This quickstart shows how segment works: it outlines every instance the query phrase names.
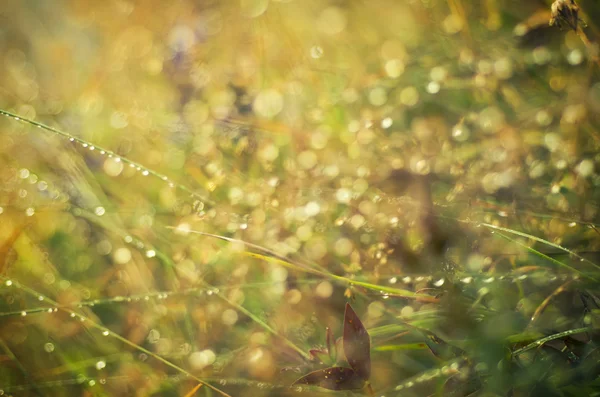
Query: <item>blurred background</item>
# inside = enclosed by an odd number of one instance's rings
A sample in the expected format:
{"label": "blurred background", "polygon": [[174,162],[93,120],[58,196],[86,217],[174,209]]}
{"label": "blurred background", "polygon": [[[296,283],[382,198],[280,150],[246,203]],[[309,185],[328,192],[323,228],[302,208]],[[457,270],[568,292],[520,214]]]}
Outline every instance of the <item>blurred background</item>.
{"label": "blurred background", "polygon": [[[342,335],[345,302],[350,302],[371,336],[372,386],[376,396],[490,395],[586,395],[597,386],[596,295],[600,240],[597,223],[600,195],[600,89],[598,48],[600,5],[593,1],[556,2],[561,28],[549,25],[552,1],[377,0],[103,1],[75,0],[4,0],[0,5],[0,321],[0,395],[31,396],[161,396],[222,395],[199,381],[234,396],[364,395],[365,391],[334,391],[291,384],[302,375],[332,365],[311,357],[309,350],[325,346],[327,326],[337,338]],[[513,352],[551,334],[582,328],[571,342],[516,359]],[[436,354],[448,341],[463,353]]]}

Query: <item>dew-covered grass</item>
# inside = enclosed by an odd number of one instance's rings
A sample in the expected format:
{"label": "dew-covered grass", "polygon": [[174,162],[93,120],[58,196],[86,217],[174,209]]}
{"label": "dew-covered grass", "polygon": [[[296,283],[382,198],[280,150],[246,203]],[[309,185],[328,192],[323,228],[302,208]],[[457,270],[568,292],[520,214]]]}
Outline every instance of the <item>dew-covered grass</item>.
{"label": "dew-covered grass", "polygon": [[314,396],[592,396],[600,387],[600,172],[600,65],[598,53],[600,6],[593,1],[433,0],[316,1],[312,0],[173,1],[69,0],[36,3],[7,0],[0,8],[0,396]]}

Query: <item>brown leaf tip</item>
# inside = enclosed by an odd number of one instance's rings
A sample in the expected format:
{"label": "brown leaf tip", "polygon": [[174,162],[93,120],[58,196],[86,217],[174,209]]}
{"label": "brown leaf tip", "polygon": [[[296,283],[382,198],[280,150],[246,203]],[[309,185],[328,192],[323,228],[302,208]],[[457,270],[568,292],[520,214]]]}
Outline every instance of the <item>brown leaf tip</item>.
{"label": "brown leaf tip", "polygon": [[344,319],[343,344],[345,356],[348,362],[357,375],[363,379],[368,381],[371,372],[370,349],[370,341],[368,333],[360,319],[349,304],[346,303]]}
{"label": "brown leaf tip", "polygon": [[551,7],[551,18],[549,23],[551,27],[555,25],[559,27],[567,26],[577,32],[579,21],[580,21],[579,14],[580,9],[575,0],[555,0]]}

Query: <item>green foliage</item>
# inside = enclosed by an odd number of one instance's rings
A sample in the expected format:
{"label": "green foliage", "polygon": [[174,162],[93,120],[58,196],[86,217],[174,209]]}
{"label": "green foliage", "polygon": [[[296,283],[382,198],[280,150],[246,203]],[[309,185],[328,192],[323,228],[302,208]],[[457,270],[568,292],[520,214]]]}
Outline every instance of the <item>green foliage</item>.
{"label": "green foliage", "polygon": [[429,396],[434,395],[570,396],[593,395],[600,385],[600,225],[597,221],[600,208],[600,87],[597,37],[600,6],[592,1],[527,2],[508,0],[469,2],[462,0],[345,2],[252,0],[237,2],[125,2],[75,0],[67,2],[2,2],[0,10],[0,395],[272,396],[317,395]]}

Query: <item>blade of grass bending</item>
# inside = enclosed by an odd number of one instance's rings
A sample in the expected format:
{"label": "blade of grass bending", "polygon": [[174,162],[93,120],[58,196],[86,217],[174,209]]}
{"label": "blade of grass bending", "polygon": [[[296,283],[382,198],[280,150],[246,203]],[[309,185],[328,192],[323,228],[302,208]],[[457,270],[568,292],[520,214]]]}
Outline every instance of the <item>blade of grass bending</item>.
{"label": "blade of grass bending", "polygon": [[120,159],[124,163],[140,169],[147,173],[165,182],[170,183],[177,188],[191,195],[214,206],[215,202],[204,196],[194,191],[190,188],[180,183],[176,183],[163,174],[134,161],[120,155],[113,151],[91,143],[66,132],[37,121],[32,120],[2,109],[0,109],[0,114],[8,117],[16,121],[22,122],[70,140],[71,142],[75,142],[84,145],[86,145],[97,150],[103,154]]}
{"label": "blade of grass bending", "polygon": [[542,345],[553,340],[562,338],[563,337],[590,331],[594,329],[593,327],[585,327],[581,328],[578,328],[562,332],[545,337],[535,341],[519,349],[515,350],[512,354],[513,357],[521,354],[541,346]]}
{"label": "blade of grass bending", "polygon": [[[208,287],[195,287],[177,291],[158,291],[141,294],[135,294],[124,296],[117,296],[109,298],[88,300],[75,301],[65,305],[56,306],[56,308],[68,308],[97,306],[104,304],[123,303],[127,303],[138,300],[142,300],[147,297],[161,299],[190,295],[194,295],[209,290]],[[235,288],[262,288],[268,286],[272,286],[272,282],[257,282],[257,283],[218,285],[214,287],[221,291],[228,290]],[[25,314],[47,313],[49,307],[38,307],[26,309],[4,312],[0,312],[0,317],[11,316],[22,316],[24,312]],[[297,280],[296,282],[300,284],[316,284],[321,280]]]}
{"label": "blade of grass bending", "polygon": [[[43,298],[43,300],[51,304],[58,309],[84,321],[88,324],[104,333],[106,332],[113,337],[125,344],[157,360],[183,374],[215,391],[225,397],[233,397],[225,392],[210,384],[181,367],[175,364],[155,353],[133,342],[118,334],[111,331],[105,327],[95,322],[86,316],[82,315],[71,309],[59,306],[57,302],[18,282],[13,282],[12,285],[16,288],[20,289],[29,294],[37,298]],[[3,282],[8,280],[4,277],[2,277]]]}
{"label": "blade of grass bending", "polygon": [[437,302],[436,298],[429,295],[416,293],[408,290],[404,290],[396,288],[369,283],[333,274],[312,269],[307,269],[296,265],[288,261],[256,253],[248,252],[246,254],[252,257],[279,264],[292,269],[325,277],[327,277],[345,284],[352,284],[361,286],[371,290],[376,290],[376,291],[397,296],[428,301]]}
{"label": "blade of grass bending", "polygon": [[557,265],[568,269],[584,277],[594,281],[598,281],[596,279],[584,273],[577,269],[546,255],[541,252],[518,241],[498,231],[494,231],[494,234],[498,235],[505,239],[525,248],[532,253],[541,257]]}
{"label": "blade of grass bending", "polygon": [[[408,298],[419,299],[423,299],[437,301],[436,298],[426,294],[421,294],[406,290],[374,284],[362,281],[351,279],[307,266],[303,264],[293,262],[271,250],[262,246],[242,240],[200,231],[191,230],[190,233],[198,234],[209,237],[220,239],[224,241],[235,243],[240,243],[259,251],[267,255],[253,252],[247,252],[244,254],[263,260],[276,263],[282,266],[295,270],[330,278],[342,282],[361,286],[376,291],[395,295]],[[167,226],[168,229],[175,230],[178,228],[171,226]]]}
{"label": "blade of grass bending", "polygon": [[[320,266],[316,265],[311,266],[300,263],[296,263],[268,248],[244,240],[233,238],[211,233],[194,230],[190,230],[189,233],[198,234],[204,236],[222,240],[232,243],[239,243],[252,248],[278,260],[293,266],[298,270],[313,272],[316,272],[313,274],[327,274],[324,271],[312,268],[315,267],[320,268]],[[170,226],[166,226],[167,229],[173,230],[177,230],[177,227]]]}
{"label": "blade of grass bending", "polygon": [[245,251],[243,254],[252,258],[258,259],[273,263],[296,271],[322,276],[326,276],[326,273],[317,270],[309,269],[294,264],[294,263],[281,259],[261,254],[249,251]]}
{"label": "blade of grass bending", "polygon": [[396,296],[414,299],[419,299],[432,302],[437,302],[438,299],[430,295],[424,294],[396,288],[374,284],[344,277],[333,274],[327,274],[332,278],[343,282],[361,286],[369,289],[374,290],[388,294],[392,294]]}
{"label": "blade of grass bending", "polygon": [[548,305],[553,298],[566,290],[569,285],[575,280],[570,280],[560,286],[549,295],[544,300],[537,308],[534,313],[531,317],[528,327],[531,327]]}
{"label": "blade of grass bending", "polygon": [[590,264],[596,268],[596,269],[600,270],[600,265],[596,264],[589,260],[566,248],[559,245],[538,237],[511,229],[493,225],[486,223],[481,223],[481,225],[486,227],[490,229],[499,230],[516,235],[530,239],[547,245],[561,250],[577,258]]}
{"label": "blade of grass bending", "polygon": [[484,208],[481,212],[496,213],[500,210],[504,210],[510,215],[515,215],[518,213],[543,219],[553,219],[571,223],[572,222],[583,225],[594,226],[600,226],[592,222],[569,218],[562,217],[563,212],[548,210],[550,213],[540,213],[528,210],[511,208],[508,212],[507,206],[494,200],[477,199],[477,205],[482,207],[482,204],[490,206],[489,208]]}

